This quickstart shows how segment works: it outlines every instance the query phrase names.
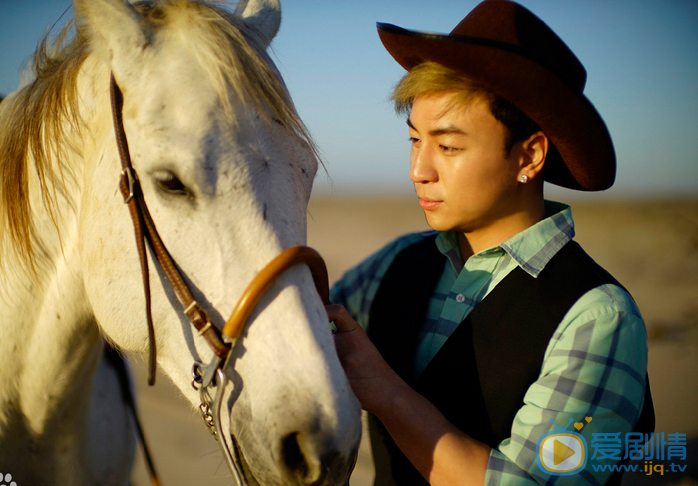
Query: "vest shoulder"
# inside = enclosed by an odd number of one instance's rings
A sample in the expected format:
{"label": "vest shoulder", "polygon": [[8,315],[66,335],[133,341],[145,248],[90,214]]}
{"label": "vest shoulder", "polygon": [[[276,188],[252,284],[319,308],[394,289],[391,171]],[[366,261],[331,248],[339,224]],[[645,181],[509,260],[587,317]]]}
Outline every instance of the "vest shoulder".
{"label": "vest shoulder", "polygon": [[582,279],[586,281],[588,286],[591,288],[607,284],[613,284],[618,286],[624,288],[611,274],[600,265],[589,255],[584,250],[576,241],[571,240],[560,250],[546,267],[543,272],[552,277],[568,279],[572,278],[578,280]]}
{"label": "vest shoulder", "polygon": [[379,261],[384,273],[400,258],[404,259],[405,255],[420,249],[426,249],[437,248],[431,244],[435,239],[438,232],[434,231],[425,231],[405,234],[399,237],[390,242],[369,258],[375,261]]}
{"label": "vest shoulder", "polygon": [[393,264],[395,260],[404,250],[430,238],[434,232],[423,232],[419,233],[411,233],[400,236],[373,253],[358,264],[346,271],[340,279],[330,288],[330,301],[341,304],[351,311],[350,307],[355,307],[353,315],[355,319],[359,316],[359,308],[366,311],[375,297],[376,292],[386,274]]}
{"label": "vest shoulder", "polygon": [[392,246],[396,248],[403,249],[416,244],[422,242],[426,240],[433,240],[439,232],[432,230],[426,230],[428,231],[408,233],[400,236],[395,239],[386,246],[387,247]]}

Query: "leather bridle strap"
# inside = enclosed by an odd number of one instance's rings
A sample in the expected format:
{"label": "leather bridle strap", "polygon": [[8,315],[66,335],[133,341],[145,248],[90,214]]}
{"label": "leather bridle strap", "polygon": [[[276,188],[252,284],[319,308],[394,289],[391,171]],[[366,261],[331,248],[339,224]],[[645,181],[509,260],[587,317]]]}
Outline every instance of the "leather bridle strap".
{"label": "leather bridle strap", "polygon": [[225,325],[222,332],[224,341],[230,342],[239,338],[246,322],[260,298],[269,287],[279,276],[292,267],[301,263],[308,265],[316,287],[324,304],[329,304],[329,287],[327,270],[323,259],[314,249],[303,246],[290,247],[278,255],[263,269],[258,273],[246,289]]}
{"label": "leather bridle strap", "polygon": [[145,292],[150,354],[149,359],[148,380],[149,386],[155,383],[156,362],[157,356],[151,309],[151,299],[147,255],[145,247],[145,240],[149,244],[155,258],[164,272],[191,323],[207,341],[216,355],[222,358],[226,356],[230,348],[222,341],[218,329],[212,325],[205,311],[195,300],[189,288],[161,239],[150,216],[137,175],[132,165],[122,119],[123,96],[112,74],[110,87],[112,110],[116,139],[122,168],[120,189],[133,221]]}

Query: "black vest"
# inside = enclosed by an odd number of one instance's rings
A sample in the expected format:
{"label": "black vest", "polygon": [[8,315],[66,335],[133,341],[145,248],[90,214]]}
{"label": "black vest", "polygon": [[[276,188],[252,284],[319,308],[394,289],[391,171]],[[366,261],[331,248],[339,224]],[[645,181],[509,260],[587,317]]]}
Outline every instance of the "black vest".
{"label": "black vest", "polygon": [[[619,284],[613,277],[594,262],[576,242],[569,242],[551,260],[536,279],[517,266],[475,308],[458,327],[418,377],[413,376],[413,363],[419,330],[425,319],[428,304],[447,260],[436,248],[434,237],[428,237],[399,253],[383,279],[370,310],[368,334],[386,361],[408,384],[434,404],[453,425],[473,438],[494,447],[510,435],[514,416],[523,404],[523,398],[528,388],[539,376],[546,348],[558,325],[572,305],[587,291],[607,283]],[[375,486],[407,486],[428,484],[395,444],[380,421],[371,414],[369,424],[376,474]],[[644,407],[634,430],[648,433],[654,431],[654,414],[648,381]],[[619,484],[621,474],[616,474],[606,484]]]}

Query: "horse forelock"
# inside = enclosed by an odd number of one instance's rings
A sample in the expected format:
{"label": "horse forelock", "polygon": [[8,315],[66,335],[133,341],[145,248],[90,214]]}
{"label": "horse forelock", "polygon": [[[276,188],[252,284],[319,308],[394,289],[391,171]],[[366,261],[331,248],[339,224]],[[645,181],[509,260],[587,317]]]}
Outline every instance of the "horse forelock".
{"label": "horse forelock", "polygon": [[[33,80],[3,103],[0,112],[0,192],[0,245],[13,248],[19,257],[33,270],[35,261],[28,172],[33,169],[38,179],[42,202],[57,228],[56,193],[65,191],[64,182],[66,167],[61,162],[66,148],[63,143],[67,127],[79,130],[77,79],[80,69],[90,52],[90,41],[74,18],[55,37],[47,33],[33,56]],[[283,81],[260,43],[253,28],[217,3],[181,0],[138,1],[133,5],[144,17],[155,33],[167,29],[176,30],[190,37],[201,68],[206,71],[227,115],[232,116],[236,102],[258,111],[266,121],[281,123],[309,148],[313,156],[321,160],[309,132],[298,116]]]}

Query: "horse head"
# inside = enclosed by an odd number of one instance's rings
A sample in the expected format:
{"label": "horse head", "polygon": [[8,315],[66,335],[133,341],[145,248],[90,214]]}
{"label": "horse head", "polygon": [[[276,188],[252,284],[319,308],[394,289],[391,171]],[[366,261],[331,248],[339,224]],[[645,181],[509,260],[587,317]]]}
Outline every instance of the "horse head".
{"label": "horse head", "polygon": [[[148,353],[148,338],[140,266],[131,220],[116,187],[121,170],[108,107],[109,78],[112,74],[123,95],[123,123],[134,168],[157,230],[195,297],[219,329],[254,275],[285,248],[305,244],[307,205],[318,164],[315,149],[266,50],[280,25],[279,2],[268,0],[241,2],[234,14],[202,2],[175,0],[129,4],[122,0],[75,0],[78,36],[84,38],[88,49],[77,82],[84,143],[77,226],[82,278],[91,309],[102,332],[119,347],[135,353]],[[346,480],[358,447],[361,414],[336,355],[324,309],[307,268],[299,265],[283,274],[260,299],[224,370],[231,384],[224,397],[224,429],[250,484],[277,485],[338,484]],[[208,363],[214,356],[204,340],[194,332],[161,267],[150,259],[152,313],[160,367],[196,407],[200,397],[190,384],[193,362]]]}

